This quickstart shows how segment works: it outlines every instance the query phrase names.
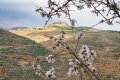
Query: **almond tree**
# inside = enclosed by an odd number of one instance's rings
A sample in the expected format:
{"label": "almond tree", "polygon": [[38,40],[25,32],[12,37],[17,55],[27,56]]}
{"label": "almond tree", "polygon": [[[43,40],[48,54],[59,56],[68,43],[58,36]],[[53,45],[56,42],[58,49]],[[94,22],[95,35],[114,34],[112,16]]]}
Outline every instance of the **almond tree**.
{"label": "almond tree", "polygon": [[[37,7],[37,9],[35,11],[41,14],[42,17],[48,18],[45,25],[47,24],[50,19],[52,19],[53,16],[58,16],[59,19],[63,13],[64,15],[65,13],[65,17],[68,18],[71,24],[71,26],[74,26],[77,21],[76,20],[71,18],[71,16],[70,12],[75,10],[71,10],[71,7],[74,6],[78,9],[77,10],[81,11],[86,7],[90,9],[92,8],[93,10],[91,12],[96,15],[98,16],[102,16],[103,18],[103,19],[99,21],[96,25],[92,26],[93,27],[101,23],[107,23],[109,25],[113,25],[113,23],[117,23],[120,24],[120,2],[117,0],[48,0],[48,4],[47,7],[43,8],[44,7]],[[87,45],[82,45],[82,49],[81,47],[78,53],[77,53],[76,49],[78,48],[78,44],[80,40],[83,36],[83,33],[78,33],[77,38],[77,43],[75,49],[71,49],[67,43],[65,41],[65,36],[64,38],[65,33],[66,32],[62,31],[62,34],[58,37],[57,38],[53,36],[49,36],[45,35],[47,37],[52,41],[56,43],[56,46],[53,48],[58,48],[65,47],[63,48],[69,51],[69,55],[71,55],[75,58],[73,59],[68,59],[69,65],[73,67],[70,67],[67,73],[69,77],[70,76],[77,75],[79,73],[79,69],[81,71],[87,75],[89,75],[90,79],[93,80],[102,80],[94,73],[96,70],[92,64],[95,56],[96,56],[96,52],[92,50],[91,51]],[[33,64],[33,69],[35,69],[37,75],[41,75],[42,74],[51,79],[55,79],[56,78],[55,73],[55,68],[49,69],[49,70],[45,72],[41,67],[39,64]],[[47,57],[46,56],[46,60],[49,62],[47,63],[54,63],[56,61],[56,57],[60,55],[62,51],[54,55],[52,55],[52,54]],[[85,80],[83,79],[81,78],[81,80]],[[47,8],[47,10],[44,9]],[[107,17],[110,16],[112,17]]]}
{"label": "almond tree", "polygon": [[[41,14],[42,17],[45,17],[49,19],[46,21],[46,25],[50,19],[52,19],[53,16],[58,16],[59,19],[63,13],[67,19],[68,18],[71,23],[72,26],[74,26],[77,21],[76,20],[71,18],[70,12],[75,10],[71,10],[71,7],[75,6],[77,9],[78,10],[82,12],[82,10],[86,7],[90,9],[92,8],[93,10],[91,12],[96,15],[98,16],[102,16],[104,18],[101,20],[95,25],[93,26],[97,26],[96,25],[104,22],[108,24],[108,25],[112,25],[114,23],[119,23],[120,25],[120,1],[118,0],[48,0],[48,5],[45,6],[48,6],[44,8],[42,7],[37,7],[37,9],[35,11]],[[43,10],[46,8],[47,8],[47,10]],[[107,17],[110,16],[112,17]]]}
{"label": "almond tree", "polygon": [[[78,46],[79,41],[83,38],[83,33],[78,33],[76,37],[77,41],[77,45],[76,45],[75,49],[71,48],[65,41],[65,36],[64,38],[65,33],[66,32],[62,31],[62,34],[57,37],[44,35],[50,39],[50,41],[54,41],[52,42],[56,43],[54,47],[54,49],[59,49],[64,48],[64,50],[63,50],[58,53],[56,52],[57,53],[53,55],[53,54],[48,55],[48,57],[46,57],[46,62],[48,62],[50,64],[55,63],[56,60],[58,56],[64,55],[61,52],[65,50],[67,50],[70,52],[65,54],[67,55],[68,54],[73,56],[73,58],[68,58],[68,63],[71,67],[70,66],[68,72],[65,73],[68,74],[69,77],[75,75],[76,75],[81,72],[79,71],[83,72],[80,74],[87,74],[90,78],[92,80],[100,80],[95,73],[96,69],[97,70],[92,64],[95,56],[96,56],[96,52],[92,50],[91,51],[87,45],[82,45],[82,49],[81,47],[78,53],[76,50],[76,48],[80,48]],[[32,65],[34,70],[36,70],[36,73],[35,74],[40,76],[42,74],[51,79],[55,79],[56,78],[55,74],[55,70],[54,68],[47,70],[49,71],[43,71],[45,70],[41,68],[40,63],[36,63]],[[83,80],[85,79],[80,79]],[[42,62],[41,60],[40,62]]]}

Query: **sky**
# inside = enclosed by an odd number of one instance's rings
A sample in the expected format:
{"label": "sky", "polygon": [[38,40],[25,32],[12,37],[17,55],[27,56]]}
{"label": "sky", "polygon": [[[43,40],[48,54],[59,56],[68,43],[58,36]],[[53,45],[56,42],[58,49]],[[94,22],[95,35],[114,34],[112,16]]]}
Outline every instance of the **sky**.
{"label": "sky", "polygon": [[[9,28],[21,26],[26,27],[34,27],[43,26],[45,25],[45,21],[47,20],[46,18],[42,18],[39,13],[37,13],[35,12],[36,6],[46,7],[47,5],[47,0],[0,0],[0,28]],[[71,17],[77,21],[76,25],[74,26],[88,26],[90,27],[97,23],[101,20],[102,20],[102,17],[97,17],[96,15],[92,14],[90,10],[89,9],[85,9],[81,11],[77,11],[71,12]],[[120,31],[120,24],[115,24],[111,26],[109,26],[106,24],[99,24],[101,25],[97,25],[96,28],[106,30],[116,30]],[[70,23],[68,19],[66,19],[63,15],[61,18],[53,17],[52,21],[47,24],[50,24],[56,21],[64,21],[70,25]],[[74,10],[75,10],[75,7],[70,8]]]}

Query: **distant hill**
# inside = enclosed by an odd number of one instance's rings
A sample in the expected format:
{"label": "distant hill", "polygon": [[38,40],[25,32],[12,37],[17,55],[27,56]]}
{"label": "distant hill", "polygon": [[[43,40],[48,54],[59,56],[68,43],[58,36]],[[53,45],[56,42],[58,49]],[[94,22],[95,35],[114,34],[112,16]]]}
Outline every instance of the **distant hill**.
{"label": "distant hill", "polygon": [[[119,51],[120,44],[119,46],[120,42],[120,33],[114,32],[106,32],[92,28],[86,27],[74,27],[73,30],[74,28],[74,32],[73,34],[71,29],[65,29],[65,32],[67,33],[65,37],[68,39],[69,42],[69,39],[73,40],[73,36],[75,36],[77,32],[84,31],[85,36],[86,35],[84,39],[83,40],[82,42],[81,40],[81,44],[87,44],[93,47],[95,47],[99,49],[99,48],[102,49],[108,48],[111,47],[110,51],[115,52],[119,52],[120,50]],[[61,28],[58,28],[56,29],[58,30],[49,30],[45,29],[41,30],[34,30],[18,31],[11,31],[14,33],[28,38],[34,40],[39,43],[43,43],[42,46],[43,44],[44,46],[44,42],[48,40],[49,39],[44,36],[45,35],[51,36],[56,36],[60,34],[61,34]],[[52,29],[54,27],[56,28],[55,26],[52,25]],[[46,26],[49,27],[51,26]],[[64,28],[62,28],[63,29],[64,31]],[[61,26],[60,24],[59,26]]]}
{"label": "distant hill", "polygon": [[47,25],[41,28],[43,30],[71,30],[71,26],[70,26],[66,23],[62,21],[57,21],[59,22],[55,22],[52,24]]}

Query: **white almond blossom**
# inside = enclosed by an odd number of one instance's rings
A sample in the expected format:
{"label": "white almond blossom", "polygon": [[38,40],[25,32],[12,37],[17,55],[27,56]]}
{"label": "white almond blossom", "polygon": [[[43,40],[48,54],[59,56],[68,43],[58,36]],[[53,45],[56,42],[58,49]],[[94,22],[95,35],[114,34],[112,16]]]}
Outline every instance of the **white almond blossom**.
{"label": "white almond blossom", "polygon": [[57,42],[56,47],[58,49],[62,47],[60,46],[62,46],[60,42]]}
{"label": "white almond blossom", "polygon": [[32,67],[34,67],[32,68],[36,70],[36,73],[35,74],[40,76],[42,72],[42,69],[40,65],[38,64],[33,63]]}
{"label": "white almond blossom", "polygon": [[84,61],[85,61],[89,58],[90,54],[89,51],[90,53],[90,51],[87,45],[82,45],[82,48],[80,49],[78,54],[80,58]]}
{"label": "white almond blossom", "polygon": [[96,52],[92,50],[91,51],[91,55],[96,56],[97,56]]}
{"label": "white almond blossom", "polygon": [[40,65],[38,64],[33,63],[32,67],[34,68],[32,69],[41,70],[42,69]]}
{"label": "white almond blossom", "polygon": [[77,68],[77,66],[78,68],[81,62],[77,59],[73,60],[74,59],[68,59],[69,63],[69,65],[73,65],[72,66]]}
{"label": "white almond blossom", "polygon": [[94,72],[98,70],[92,66],[90,69],[93,73]]}
{"label": "white almond blossom", "polygon": [[65,42],[65,39],[64,34],[62,34],[58,36],[58,41],[63,42]]}
{"label": "white almond blossom", "polygon": [[50,41],[55,41],[55,38],[52,36],[49,37]]}
{"label": "white almond blossom", "polygon": [[88,8],[91,8],[92,2],[95,0],[85,0],[85,2]]}
{"label": "white almond blossom", "polygon": [[84,5],[79,5],[77,8],[80,10],[84,9]]}
{"label": "white almond blossom", "polygon": [[55,57],[52,55],[48,55],[50,56],[46,57],[46,59],[48,62],[49,63],[54,63],[55,61]]}
{"label": "white almond blossom", "polygon": [[40,71],[42,70],[37,70],[35,74],[40,76],[42,72]]}
{"label": "white almond blossom", "polygon": [[83,33],[82,32],[78,32],[76,38],[76,39],[80,39],[83,38]]}
{"label": "white almond blossom", "polygon": [[69,63],[69,65],[73,65],[74,64],[74,60],[72,59],[68,59]]}
{"label": "white almond blossom", "polygon": [[84,61],[86,65],[90,70],[94,72],[95,71],[97,70],[92,66],[93,59],[94,61],[94,56],[96,56],[96,52],[92,50],[90,51],[87,45],[82,45],[82,47],[79,52],[78,54],[80,58]]}
{"label": "white almond blossom", "polygon": [[90,51],[87,45],[82,45],[83,48],[82,49],[86,50],[87,53],[91,52]]}
{"label": "white almond blossom", "polygon": [[97,69],[92,66],[92,64],[87,65],[87,67],[93,72],[97,70]]}
{"label": "white almond blossom", "polygon": [[67,73],[69,76],[69,77],[73,75],[77,75],[78,73],[78,69],[74,68],[69,68],[69,72]]}
{"label": "white almond blossom", "polygon": [[51,69],[44,74],[48,77],[55,78],[56,76],[55,75],[55,71],[54,68]]}

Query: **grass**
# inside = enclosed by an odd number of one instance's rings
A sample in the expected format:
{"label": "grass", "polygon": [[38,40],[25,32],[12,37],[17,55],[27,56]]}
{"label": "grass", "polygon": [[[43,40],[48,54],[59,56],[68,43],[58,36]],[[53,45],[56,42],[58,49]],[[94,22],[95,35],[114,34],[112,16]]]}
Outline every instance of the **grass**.
{"label": "grass", "polygon": [[28,48],[28,50],[32,53],[34,53],[31,55],[36,56],[45,56],[51,53],[52,52],[50,52],[45,48],[41,46],[37,45],[34,45]]}
{"label": "grass", "polygon": [[51,53],[50,51],[49,51],[41,45],[37,43],[36,42],[24,37],[20,36],[17,35],[9,32],[8,31],[0,30],[0,38],[1,36],[0,41],[0,46],[1,46],[0,50],[0,54],[18,54],[27,55],[40,56],[41,54],[41,56]]}
{"label": "grass", "polygon": [[[32,60],[36,60],[34,59],[38,56],[44,56],[50,54],[51,54],[51,52],[41,45],[32,40],[29,39],[15,34],[7,31],[1,30],[0,29],[0,76],[0,80],[2,79],[3,80],[43,80],[43,78],[41,77],[39,77],[33,74],[35,73],[30,66],[31,66],[33,62]],[[1,72],[5,72],[3,73],[1,73]]]}

